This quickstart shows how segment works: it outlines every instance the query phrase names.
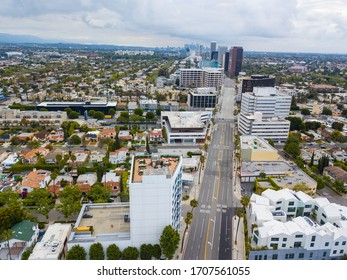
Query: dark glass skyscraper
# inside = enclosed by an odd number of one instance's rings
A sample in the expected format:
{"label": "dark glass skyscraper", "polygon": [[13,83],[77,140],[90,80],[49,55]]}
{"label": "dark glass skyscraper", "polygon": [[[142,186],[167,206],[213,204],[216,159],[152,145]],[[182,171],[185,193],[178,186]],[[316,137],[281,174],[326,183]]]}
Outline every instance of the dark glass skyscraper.
{"label": "dark glass skyscraper", "polygon": [[232,78],[233,78],[239,75],[239,72],[241,72],[243,56],[243,48],[241,47],[233,47],[230,49],[229,60],[229,77]]}

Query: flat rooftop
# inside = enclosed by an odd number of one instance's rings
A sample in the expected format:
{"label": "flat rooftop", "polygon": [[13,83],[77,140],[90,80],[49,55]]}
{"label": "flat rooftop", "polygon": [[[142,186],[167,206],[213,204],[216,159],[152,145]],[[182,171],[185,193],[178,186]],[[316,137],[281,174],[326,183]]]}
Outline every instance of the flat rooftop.
{"label": "flat rooftop", "polygon": [[167,118],[170,124],[171,128],[175,129],[176,128],[202,128],[207,127],[202,119],[203,115],[206,115],[206,112],[185,112],[177,111],[179,112],[173,111],[175,112],[162,112],[162,116],[163,118]]}
{"label": "flat rooftop", "polygon": [[265,141],[265,140],[255,136],[247,135],[245,135],[240,137],[241,143],[241,149],[248,149],[264,151],[277,151],[277,150]]}
{"label": "flat rooftop", "polygon": [[77,220],[75,228],[82,227],[93,226],[93,235],[107,234],[122,233],[130,233],[130,222],[124,222],[124,215],[128,215],[130,218],[130,213],[129,204],[121,204],[113,203],[111,204],[104,204],[86,205],[83,212],[81,210],[80,217],[80,221]]}
{"label": "flat rooftop", "polygon": [[132,182],[142,182],[143,175],[153,176],[158,175],[172,175],[175,171],[180,159],[178,156],[162,155],[155,154],[147,157],[135,157],[133,165],[133,175]]}

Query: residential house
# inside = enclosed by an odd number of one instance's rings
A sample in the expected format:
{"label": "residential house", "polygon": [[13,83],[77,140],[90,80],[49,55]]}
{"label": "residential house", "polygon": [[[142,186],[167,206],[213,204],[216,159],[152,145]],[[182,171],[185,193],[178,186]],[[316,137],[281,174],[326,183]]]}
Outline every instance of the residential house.
{"label": "residential house", "polygon": [[98,141],[98,137],[100,133],[100,131],[90,131],[88,132],[87,132],[85,136],[85,140],[86,142],[90,142],[94,143]]}
{"label": "residential house", "polygon": [[49,184],[48,189],[51,193],[52,195],[57,196],[58,194],[62,189],[64,187],[67,185],[72,185],[73,183],[73,177],[69,175],[58,175],[56,179],[51,181]]}
{"label": "residential house", "polygon": [[137,132],[133,138],[134,141],[137,142],[145,142],[146,140],[146,138],[148,134],[147,132],[141,133]]}
{"label": "residential house", "polygon": [[19,133],[17,136],[21,141],[25,141],[32,140],[34,136],[34,133],[30,133],[22,132],[24,133]]}
{"label": "residential house", "polygon": [[22,181],[20,184],[20,192],[24,198],[28,193],[29,193],[35,189],[41,188],[45,188],[49,183],[51,179],[50,177],[51,173],[50,171],[44,170],[38,169],[40,170],[34,170],[27,175],[23,177]]}
{"label": "residential house", "polygon": [[53,130],[48,137],[48,140],[51,142],[63,142],[64,140],[64,132],[62,131],[55,131]]}
{"label": "residential house", "polygon": [[43,131],[40,131],[34,134],[34,139],[35,139],[39,141],[45,141],[49,138],[47,137],[51,134],[47,131],[45,130],[41,130]]}
{"label": "residential house", "polygon": [[57,159],[57,155],[61,155],[63,158],[64,156],[67,152],[59,148],[57,148],[53,150],[49,152],[49,153],[45,158],[46,163],[49,164],[56,164],[57,162],[56,157]]}
{"label": "residential house", "polygon": [[104,128],[100,131],[99,138],[100,140],[113,139],[115,139],[117,133],[115,128]]}
{"label": "residential house", "polygon": [[106,156],[105,153],[104,153],[97,151],[92,151],[90,155],[90,157],[89,162],[94,163],[98,163],[102,162],[104,157]]}
{"label": "residential house", "polygon": [[0,239],[0,259],[17,260],[21,260],[22,254],[34,244],[37,240],[39,233],[38,224],[29,220],[25,220],[18,223],[11,227],[11,231],[13,232],[13,238],[10,240],[8,242]]}
{"label": "residential house", "polygon": [[90,173],[86,174],[83,174],[79,175],[76,182],[76,186],[79,187],[80,191],[85,193],[89,191],[93,184],[94,185],[97,181],[97,177],[96,173]]}
{"label": "residential house", "polygon": [[77,151],[73,153],[75,155],[76,159],[77,160],[73,161],[72,162],[71,157],[68,161],[68,163],[73,163],[71,164],[76,165],[78,166],[83,164],[87,161],[90,154],[90,152],[88,151]]}
{"label": "residential house", "polygon": [[120,141],[132,141],[133,138],[132,135],[131,135],[129,130],[121,130],[120,129],[119,134],[118,136]]}
{"label": "residential house", "polygon": [[334,180],[338,180],[343,182],[345,187],[347,187],[347,172],[341,168],[337,166],[327,166],[329,167],[325,167],[324,170],[323,174],[328,176],[332,178]]}
{"label": "residential house", "polygon": [[109,188],[112,196],[118,196],[118,195],[120,191],[120,176],[113,172],[108,172],[104,174],[102,178],[102,182],[104,186],[104,187]]}
{"label": "residential house", "polygon": [[2,161],[1,166],[2,167],[6,169],[8,169],[12,166],[19,161],[20,157],[19,154],[15,153],[10,153],[6,158],[6,159]]}
{"label": "residential house", "polygon": [[115,164],[121,163],[125,162],[127,156],[128,150],[127,148],[122,147],[114,152],[110,152],[109,155],[109,159],[110,163]]}
{"label": "residential house", "polygon": [[31,164],[36,164],[40,158],[45,158],[49,153],[49,149],[44,148],[40,147],[41,148],[34,149],[30,151],[24,155],[24,163]]}
{"label": "residential house", "polygon": [[163,132],[162,134],[162,129],[154,129],[150,130],[149,138],[150,142],[161,143],[165,142],[164,141]]}

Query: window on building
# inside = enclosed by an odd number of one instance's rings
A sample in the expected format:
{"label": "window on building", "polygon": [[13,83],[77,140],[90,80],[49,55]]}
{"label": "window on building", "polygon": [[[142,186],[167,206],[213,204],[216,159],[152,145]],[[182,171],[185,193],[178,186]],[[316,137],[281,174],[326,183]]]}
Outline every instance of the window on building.
{"label": "window on building", "polygon": [[306,209],[311,208],[311,205],[305,205],[305,207]]}
{"label": "window on building", "polygon": [[339,253],[342,254],[344,253],[344,250],[340,250]]}
{"label": "window on building", "polygon": [[266,255],[264,255],[264,260],[267,260],[268,256]]}
{"label": "window on building", "polygon": [[290,253],[289,255],[289,259],[294,259],[294,253]]}
{"label": "window on building", "polygon": [[255,255],[255,260],[258,260],[258,255]]}
{"label": "window on building", "polygon": [[300,234],[301,235],[295,235],[295,238],[302,238],[304,236]]}
{"label": "window on building", "polygon": [[309,254],[309,258],[312,258],[313,257],[313,253],[312,252]]}
{"label": "window on building", "polygon": [[279,238],[271,238],[271,241],[279,241]]}
{"label": "window on building", "polygon": [[285,254],[285,259],[288,259],[289,258],[289,254]]}
{"label": "window on building", "polygon": [[312,236],[311,239],[312,243],[313,242],[316,240],[316,236]]}
{"label": "window on building", "polygon": [[277,260],[278,258],[278,254],[273,254],[272,257],[273,260]]}
{"label": "window on building", "polygon": [[302,246],[300,245],[303,243],[299,242],[294,242],[294,248],[298,248]]}
{"label": "window on building", "polygon": [[315,205],[314,208],[316,210],[318,210],[318,206]]}
{"label": "window on building", "polygon": [[288,203],[289,206],[293,206],[294,204],[294,202],[292,201]]}
{"label": "window on building", "polygon": [[282,245],[282,248],[285,248],[286,246],[286,244],[284,242]]}
{"label": "window on building", "polygon": [[283,238],[283,241],[286,242],[287,240],[287,238]]}
{"label": "window on building", "polygon": [[281,207],[278,207],[275,209],[276,211],[281,210]]}
{"label": "window on building", "polygon": [[310,247],[314,247],[314,243],[312,243],[311,242]]}
{"label": "window on building", "polygon": [[262,260],[262,255],[259,255],[259,260]]}
{"label": "window on building", "polygon": [[326,257],[327,256],[327,252],[324,252],[323,255],[323,257]]}
{"label": "window on building", "polygon": [[325,246],[328,247],[329,246],[329,242],[325,242]]}
{"label": "window on building", "polygon": [[336,243],[335,241],[335,246],[338,246],[339,244],[338,240]]}
{"label": "window on building", "polygon": [[323,212],[322,215],[324,218],[328,218],[327,217]]}
{"label": "window on building", "polygon": [[343,240],[342,245],[346,245],[346,241],[344,241]]}
{"label": "window on building", "polygon": [[301,259],[305,258],[304,257],[304,253],[299,253],[299,254],[298,258]]}
{"label": "window on building", "polygon": [[296,208],[294,207],[289,207],[288,210],[288,212],[295,212],[296,210]]}
{"label": "window on building", "polygon": [[333,254],[336,254],[337,252],[337,250],[333,250]]}
{"label": "window on building", "polygon": [[281,201],[277,201],[276,204],[281,204],[283,202]]}

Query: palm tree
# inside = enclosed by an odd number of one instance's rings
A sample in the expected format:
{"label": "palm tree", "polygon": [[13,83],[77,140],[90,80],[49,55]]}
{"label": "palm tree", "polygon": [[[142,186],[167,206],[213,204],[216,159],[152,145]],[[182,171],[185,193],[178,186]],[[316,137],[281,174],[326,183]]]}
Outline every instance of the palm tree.
{"label": "palm tree", "polygon": [[1,235],[1,239],[4,241],[7,241],[7,248],[8,246],[10,260],[11,260],[10,247],[9,241],[14,237],[14,235],[11,229],[6,229],[8,230],[4,230]]}
{"label": "palm tree", "polygon": [[51,173],[50,177],[53,182],[53,185],[55,185],[55,181],[58,176],[58,175],[55,171]]}
{"label": "palm tree", "polygon": [[58,163],[59,170],[60,172],[61,166],[61,162],[63,158],[61,154],[57,154],[55,158],[57,163]]}
{"label": "palm tree", "polygon": [[75,154],[71,154],[70,158],[73,164],[73,166],[76,160],[77,159]]}
{"label": "palm tree", "polygon": [[192,212],[194,208],[198,207],[198,203],[199,204],[197,200],[195,199],[194,199],[190,201],[190,205],[192,208]]}
{"label": "palm tree", "polygon": [[37,159],[37,161],[38,163],[43,156],[41,152],[36,152],[35,155]]}

